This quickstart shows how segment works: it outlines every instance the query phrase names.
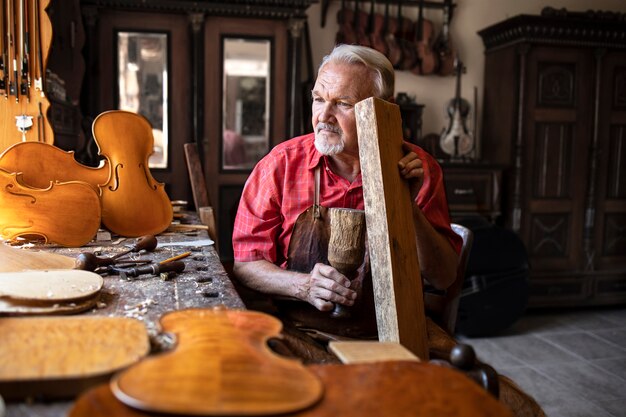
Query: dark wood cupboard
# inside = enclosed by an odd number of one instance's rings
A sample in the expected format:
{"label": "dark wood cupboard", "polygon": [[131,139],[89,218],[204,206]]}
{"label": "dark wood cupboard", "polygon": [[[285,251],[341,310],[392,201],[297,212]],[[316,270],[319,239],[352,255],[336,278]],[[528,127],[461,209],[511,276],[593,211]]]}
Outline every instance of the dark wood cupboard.
{"label": "dark wood cupboard", "polygon": [[612,304],[626,301],[626,28],[623,14],[600,12],[574,13],[546,8],[540,16],[523,15],[514,17],[478,32],[486,45],[482,156],[493,163],[505,166],[504,195],[504,217],[506,225],[519,234],[526,246],[531,262],[531,306],[562,306]]}

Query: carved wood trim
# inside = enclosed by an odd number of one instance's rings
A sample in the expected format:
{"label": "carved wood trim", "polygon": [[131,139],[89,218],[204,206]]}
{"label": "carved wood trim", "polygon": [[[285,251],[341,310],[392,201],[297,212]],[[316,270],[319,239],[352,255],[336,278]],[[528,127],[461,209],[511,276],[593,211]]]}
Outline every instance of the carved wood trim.
{"label": "carved wood trim", "polygon": [[159,12],[198,13],[204,13],[211,15],[234,17],[247,17],[273,19],[306,18],[306,10],[315,0],[231,0],[227,2],[211,0],[199,1],[161,0],[152,0],[139,2],[135,0],[82,0],[80,4],[94,6],[102,8],[110,8]]}
{"label": "carved wood trim", "polygon": [[540,16],[530,15],[518,15],[477,32],[482,38],[487,51],[522,42],[558,45],[579,46],[598,46],[616,48],[626,48],[626,26],[623,21],[626,14],[609,12],[593,11],[582,13],[568,12],[564,9],[560,10],[545,8]]}

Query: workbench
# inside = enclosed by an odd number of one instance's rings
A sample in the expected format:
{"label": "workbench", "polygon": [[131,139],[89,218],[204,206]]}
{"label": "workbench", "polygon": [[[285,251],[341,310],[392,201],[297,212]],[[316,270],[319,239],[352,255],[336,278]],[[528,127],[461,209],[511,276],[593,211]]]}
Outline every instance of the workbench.
{"label": "workbench", "polygon": [[[354,409],[360,415],[372,416],[385,414],[390,410],[392,415],[431,415],[428,411],[448,409],[453,405],[462,417],[493,416],[511,417],[510,413],[484,390],[459,373],[426,363],[391,361],[367,365],[313,365],[309,369],[320,378],[325,387],[324,399],[316,406],[290,415],[321,417],[351,414]],[[185,269],[182,273],[167,277],[144,275],[134,278],[125,278],[118,275],[106,275],[96,307],[81,314],[85,316],[105,316],[132,317],[145,323],[150,339],[153,353],[171,347],[172,343],[167,334],[159,332],[159,319],[166,312],[190,308],[208,308],[221,306],[244,310],[245,306],[222,265],[215,247],[208,242],[208,236],[205,230],[193,230],[189,232],[164,233],[157,236],[158,246],[154,251],[133,256],[159,262],[187,252],[192,252],[184,259]],[[31,401],[7,404],[5,417],[66,417],[70,411],[88,407],[87,414],[136,416],[144,414],[116,406],[106,385],[98,385],[96,389],[86,391],[84,395],[71,400],[46,402],[35,399]],[[76,258],[81,252],[90,252],[100,256],[114,256],[133,244],[134,239],[124,240],[114,237],[110,240],[92,242],[80,248],[66,248],[49,245],[35,246],[31,249],[47,251]],[[385,401],[369,401],[374,398],[387,398]],[[115,411],[104,408],[113,404]],[[413,409],[418,404],[423,404],[421,408]]]}
{"label": "workbench", "polygon": [[[129,317],[135,318],[145,323],[154,350],[159,350],[159,344],[168,344],[159,332],[158,320],[163,314],[170,311],[191,308],[208,308],[222,306],[233,309],[245,309],[245,305],[236,291],[220,261],[218,254],[210,240],[206,231],[201,229],[190,229],[184,232],[166,232],[157,236],[158,246],[153,252],[133,254],[134,258],[147,259],[158,262],[186,252],[191,252],[189,256],[180,260],[185,263],[185,270],[181,273],[171,275],[165,280],[160,276],[144,275],[134,278],[122,278],[118,275],[104,275],[104,283],[96,307],[80,315],[87,316],[91,315]],[[112,256],[125,250],[136,239],[122,239],[114,236],[111,240],[95,240],[84,246],[77,248],[66,248],[53,245],[34,245],[32,249],[52,252],[71,257],[75,257],[82,252],[92,252],[99,256]],[[66,416],[73,403],[68,401],[43,403],[35,401],[27,403],[7,403],[6,417],[30,416],[59,417]]]}

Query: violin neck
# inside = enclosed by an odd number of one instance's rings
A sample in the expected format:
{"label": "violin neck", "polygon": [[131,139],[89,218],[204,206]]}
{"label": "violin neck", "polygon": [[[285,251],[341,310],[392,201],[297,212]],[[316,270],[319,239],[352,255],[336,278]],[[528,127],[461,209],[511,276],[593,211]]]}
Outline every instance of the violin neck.
{"label": "violin neck", "polygon": [[455,100],[457,104],[460,102],[461,96],[461,92],[460,94],[461,88],[461,78],[463,71],[463,63],[459,60],[457,64],[457,72],[456,89]]}

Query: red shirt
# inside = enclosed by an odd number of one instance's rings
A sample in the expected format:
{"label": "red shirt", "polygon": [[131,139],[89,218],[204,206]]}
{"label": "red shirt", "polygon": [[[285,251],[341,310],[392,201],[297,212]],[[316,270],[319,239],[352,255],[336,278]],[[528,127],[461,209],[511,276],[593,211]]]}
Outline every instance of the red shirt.
{"label": "red shirt", "polygon": [[[235,221],[233,236],[234,257],[236,261],[246,262],[264,259],[272,263],[285,267],[289,243],[293,228],[298,216],[314,203],[314,173],[316,166],[321,165],[320,204],[328,208],[336,207],[364,209],[363,191],[361,173],[351,183],[346,179],[335,174],[330,168],[326,157],[319,153],[314,147],[314,135],[310,133],[284,142],[278,145],[256,165],[245,185]],[[462,243],[461,238],[451,229],[441,167],[434,158],[416,145],[413,150],[424,163],[424,182],[415,201],[434,228],[448,238],[458,254]]]}

